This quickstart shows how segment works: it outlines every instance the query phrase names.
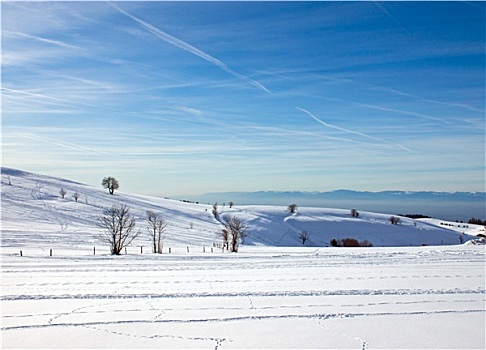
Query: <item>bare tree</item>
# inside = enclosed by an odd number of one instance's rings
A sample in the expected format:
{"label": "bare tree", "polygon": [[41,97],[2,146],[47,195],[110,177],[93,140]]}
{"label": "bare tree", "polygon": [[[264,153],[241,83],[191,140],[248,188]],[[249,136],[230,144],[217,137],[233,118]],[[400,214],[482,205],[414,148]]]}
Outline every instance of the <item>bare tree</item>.
{"label": "bare tree", "polygon": [[61,196],[62,199],[64,199],[67,192],[66,191],[64,188],[61,188],[59,192]]}
{"label": "bare tree", "polygon": [[229,240],[230,234],[227,228],[226,227],[222,229],[220,234],[223,239],[223,248],[226,248],[226,250],[229,250]]}
{"label": "bare tree", "polygon": [[212,213],[217,220],[218,214],[218,203],[216,203],[218,202],[214,203],[212,209]]}
{"label": "bare tree", "polygon": [[309,231],[302,230],[299,236],[299,238],[302,242],[303,245],[305,245],[305,242],[310,239],[311,234],[309,233],[307,232]]}
{"label": "bare tree", "polygon": [[102,183],[103,188],[109,189],[108,190],[111,195],[113,195],[115,190],[119,188],[119,182],[113,177],[110,176],[108,177],[103,178]]}
{"label": "bare tree", "polygon": [[148,224],[147,229],[150,235],[153,240],[153,253],[162,253],[163,244],[162,240],[163,238],[163,234],[168,224],[161,218],[159,213],[152,212],[151,210],[146,211]]}
{"label": "bare tree", "polygon": [[230,210],[233,206],[234,204],[231,200],[228,204],[230,208]]}
{"label": "bare tree", "polygon": [[72,196],[75,200],[77,203],[79,198],[80,198],[80,194],[77,192],[75,192]]}
{"label": "bare tree", "polygon": [[127,247],[141,232],[134,232],[135,226],[135,219],[130,214],[129,208],[126,205],[122,204],[118,206],[114,205],[110,208],[103,209],[103,215],[99,218],[98,225],[105,230],[99,237],[100,240],[109,244],[113,255],[119,255],[123,248]]}
{"label": "bare tree", "polygon": [[247,227],[246,223],[235,216],[224,216],[222,222],[225,228],[228,232],[231,237],[231,252],[238,252],[239,244],[243,242],[244,239],[247,235]]}
{"label": "bare tree", "polygon": [[287,209],[292,213],[295,213],[297,209],[297,205],[296,204],[293,204],[289,205]]}

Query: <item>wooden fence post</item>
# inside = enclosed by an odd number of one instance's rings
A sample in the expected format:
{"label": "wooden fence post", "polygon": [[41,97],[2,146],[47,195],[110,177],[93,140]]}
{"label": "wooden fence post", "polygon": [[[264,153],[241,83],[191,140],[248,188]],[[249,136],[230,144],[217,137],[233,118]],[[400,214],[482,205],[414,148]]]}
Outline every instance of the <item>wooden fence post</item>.
{"label": "wooden fence post", "polygon": [[96,247],[94,247],[93,250],[93,255],[97,254],[96,253]]}
{"label": "wooden fence post", "polygon": [[50,255],[52,258],[52,249],[50,249]]}
{"label": "wooden fence post", "polygon": [[23,255],[22,250],[20,250],[20,255],[22,258]]}
{"label": "wooden fence post", "polygon": [[169,255],[171,252],[171,247],[169,247]]}
{"label": "wooden fence post", "polygon": [[189,254],[189,247],[187,247],[187,251]]}
{"label": "wooden fence post", "polygon": [[205,247],[203,245],[203,253],[205,253]]}
{"label": "wooden fence post", "polygon": [[141,254],[143,254],[143,246],[139,247],[141,248]]}
{"label": "wooden fence post", "polygon": [[127,247],[125,247],[125,256],[127,253]]}

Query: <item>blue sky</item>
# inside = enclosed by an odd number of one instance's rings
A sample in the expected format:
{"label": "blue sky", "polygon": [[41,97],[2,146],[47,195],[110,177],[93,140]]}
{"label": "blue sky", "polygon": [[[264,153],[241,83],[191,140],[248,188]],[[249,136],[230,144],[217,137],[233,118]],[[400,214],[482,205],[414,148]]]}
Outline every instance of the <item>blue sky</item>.
{"label": "blue sky", "polygon": [[104,176],[116,176],[124,192],[166,196],[223,191],[293,190],[306,191],[328,191],[342,188],[373,191],[388,190],[485,191],[485,2],[84,2],[13,2],[2,2],[2,165],[57,176],[99,186]]}

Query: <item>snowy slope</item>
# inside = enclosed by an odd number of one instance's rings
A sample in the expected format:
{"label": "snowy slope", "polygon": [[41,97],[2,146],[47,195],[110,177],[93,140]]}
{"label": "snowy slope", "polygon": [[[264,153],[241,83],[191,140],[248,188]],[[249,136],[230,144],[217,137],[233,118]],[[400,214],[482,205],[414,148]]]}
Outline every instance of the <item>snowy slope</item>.
{"label": "snowy slope", "polygon": [[[166,247],[209,247],[220,240],[217,234],[222,227],[220,222],[213,217],[211,205],[188,203],[175,200],[127,194],[120,191],[112,195],[101,188],[95,188],[68,180],[39,175],[2,167],[1,189],[2,209],[2,247],[78,247],[99,245],[98,237],[101,229],[95,224],[103,209],[115,204],[127,204],[137,220],[138,229],[145,231],[145,211],[151,210],[161,213],[168,225],[164,242]],[[285,207],[267,206],[236,206],[232,208],[219,206],[220,216],[235,215],[246,221],[250,230],[244,245],[300,247],[302,243],[298,237],[303,229],[311,235],[305,246],[328,246],[331,239],[354,238],[360,241],[366,239],[376,246],[397,246],[444,245],[459,244],[461,240],[468,241],[485,228],[474,224],[459,228],[444,224],[438,220],[416,220],[401,217],[401,225],[391,225],[389,219],[391,214],[360,212],[359,218],[352,218],[349,210],[316,208],[298,208],[297,213],[291,215]],[[150,246],[148,235],[141,235],[133,246]],[[60,195],[61,188],[67,192],[64,199]],[[80,194],[77,203],[73,197],[74,193]]]}
{"label": "snowy slope", "polygon": [[[239,206],[222,209],[222,215],[237,215],[248,222],[251,233],[237,255],[220,251],[202,253],[201,246],[209,247],[221,225],[212,215],[210,206],[118,193],[112,196],[100,189],[69,181],[2,168],[1,326],[2,348],[72,348],[243,349],[292,349],[317,348],[370,349],[415,348],[485,349],[485,251],[484,246],[458,245],[458,234],[464,229],[473,234],[481,227],[452,227],[435,220],[417,221],[406,219],[397,227],[388,222],[389,214],[360,212],[359,218],[352,218],[347,210],[302,208],[292,215],[282,207]],[[141,238],[127,255],[111,256],[108,248],[99,245],[95,223],[103,208],[118,203],[128,204],[139,221],[139,228],[144,229],[144,211],[149,209],[161,212],[169,223],[165,246],[173,246],[172,254],[150,254],[148,238]],[[376,245],[441,244],[457,244],[453,246],[385,247],[336,249],[315,247],[340,236],[370,239]],[[303,229],[311,233],[311,247],[302,247],[296,236]],[[65,199],[60,198],[59,191],[62,187],[68,192]],[[74,192],[81,194],[78,203],[71,198]],[[141,245],[147,248],[142,255],[135,250]],[[96,255],[92,253],[93,244],[97,246]]]}

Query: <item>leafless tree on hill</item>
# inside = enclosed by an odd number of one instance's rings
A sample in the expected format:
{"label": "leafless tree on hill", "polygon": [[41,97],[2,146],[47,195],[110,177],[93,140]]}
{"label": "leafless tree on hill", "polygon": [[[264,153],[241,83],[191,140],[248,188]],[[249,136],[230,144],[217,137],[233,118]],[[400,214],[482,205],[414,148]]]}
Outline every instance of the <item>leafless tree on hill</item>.
{"label": "leafless tree on hill", "polygon": [[153,243],[153,253],[162,253],[163,243],[162,238],[163,240],[163,234],[168,224],[161,218],[159,213],[152,212],[151,210],[146,211],[148,224],[147,229],[152,239]]}
{"label": "leafless tree on hill", "polygon": [[99,237],[100,240],[110,245],[111,253],[114,255],[120,255],[122,249],[126,247],[138,236],[140,232],[135,232],[135,219],[130,214],[129,208],[126,205],[122,204],[118,206],[114,205],[110,208],[104,209],[102,215],[99,219],[98,224],[104,231]]}

